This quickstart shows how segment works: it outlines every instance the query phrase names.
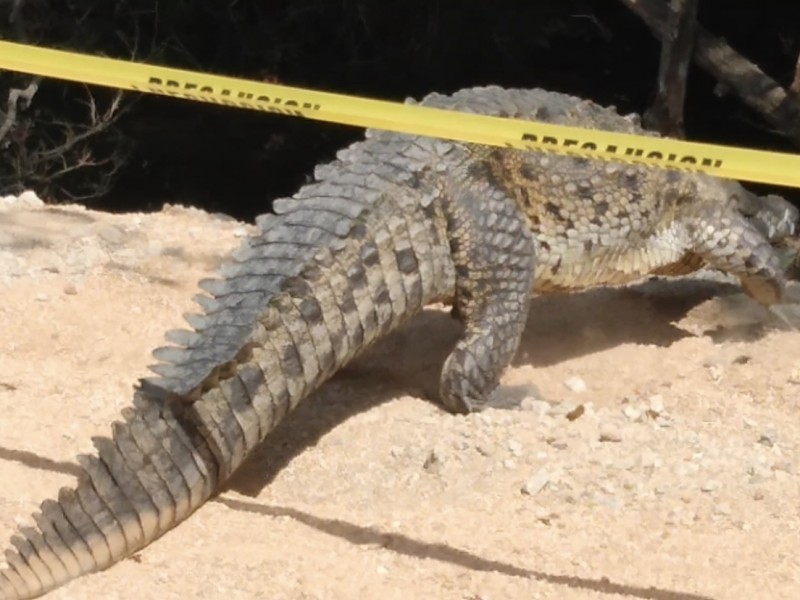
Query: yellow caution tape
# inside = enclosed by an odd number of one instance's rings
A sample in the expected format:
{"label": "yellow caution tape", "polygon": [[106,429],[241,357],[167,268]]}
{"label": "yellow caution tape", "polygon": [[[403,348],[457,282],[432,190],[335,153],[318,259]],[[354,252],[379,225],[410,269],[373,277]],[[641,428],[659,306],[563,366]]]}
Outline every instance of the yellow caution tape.
{"label": "yellow caution tape", "polygon": [[0,67],[26,73],[128,90],[172,96],[192,100],[338,123],[503,147],[542,150],[557,153],[704,172],[714,176],[800,187],[800,155],[756,150],[620,133],[473,114],[331,93],[112,59],[0,41]]}

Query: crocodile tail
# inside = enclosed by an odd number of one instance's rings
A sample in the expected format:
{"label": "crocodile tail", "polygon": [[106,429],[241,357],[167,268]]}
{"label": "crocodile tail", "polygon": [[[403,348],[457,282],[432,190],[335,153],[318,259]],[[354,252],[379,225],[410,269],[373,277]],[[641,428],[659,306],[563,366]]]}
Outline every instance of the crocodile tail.
{"label": "crocodile tail", "polygon": [[21,528],[11,541],[14,549],[5,552],[7,567],[0,572],[0,599],[19,599],[36,597],[80,575],[103,569],[140,549],[182,520],[207,499],[217,485],[219,471],[199,428],[202,423],[164,410],[141,394],[137,394],[134,407],[123,410],[123,420],[113,423],[112,438],[95,438],[96,454],[78,456],[81,472],[76,487],[61,489],[57,500],[45,500],[33,518],[37,527]]}
{"label": "crocodile tail", "polygon": [[[5,556],[7,565],[0,573],[0,600],[18,600],[36,597],[76,577],[105,568],[134,553],[185,519],[210,497],[291,408],[370,343],[418,311],[429,301],[451,294],[454,278],[436,215],[425,213],[436,207],[410,197],[407,204],[378,198],[379,209],[359,212],[359,219],[347,218],[350,226],[333,231],[339,241],[317,245],[300,269],[283,270],[267,248],[286,255],[291,231],[302,219],[296,213],[311,204],[289,199],[260,236],[251,240],[225,278],[213,286],[208,310],[198,331],[176,336],[188,345],[159,352],[177,360],[165,364],[161,381],[143,383],[134,395],[134,405],[124,410],[110,437],[94,439],[96,454],[78,457],[82,472],[75,488],[61,490],[56,500],[45,501],[33,518],[36,526],[20,529]],[[262,294],[237,351],[213,360],[226,368],[208,370],[205,358],[216,350],[206,342],[206,337],[223,345],[226,332],[240,336],[235,307],[249,306],[246,290],[264,290],[263,280],[271,292]],[[179,386],[181,374],[193,373],[192,392]],[[263,271],[264,260],[272,271],[286,273],[277,284],[274,276]]]}

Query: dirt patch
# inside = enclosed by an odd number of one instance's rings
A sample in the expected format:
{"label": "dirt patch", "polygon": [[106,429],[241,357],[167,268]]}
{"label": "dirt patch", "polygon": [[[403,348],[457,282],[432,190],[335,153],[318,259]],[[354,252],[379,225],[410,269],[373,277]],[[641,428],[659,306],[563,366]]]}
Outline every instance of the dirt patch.
{"label": "dirt patch", "polygon": [[[441,364],[459,330],[444,310],[434,308],[386,339],[310,398],[269,438],[223,492],[183,524],[134,557],[102,573],[82,578],[52,594],[52,598],[455,598],[639,598],[672,599],[796,598],[800,583],[800,445],[800,336],[750,301],[727,281],[707,277],[535,299],[526,336],[498,394],[523,400],[521,411],[492,410],[465,417],[451,417],[430,400]],[[74,482],[76,453],[91,451],[91,436],[109,434],[109,424],[130,400],[132,384],[143,375],[166,330],[182,326],[199,278],[207,276],[249,230],[247,225],[174,206],[156,214],[111,215],[66,207],[0,211],[0,538],[6,540],[57,487]]]}

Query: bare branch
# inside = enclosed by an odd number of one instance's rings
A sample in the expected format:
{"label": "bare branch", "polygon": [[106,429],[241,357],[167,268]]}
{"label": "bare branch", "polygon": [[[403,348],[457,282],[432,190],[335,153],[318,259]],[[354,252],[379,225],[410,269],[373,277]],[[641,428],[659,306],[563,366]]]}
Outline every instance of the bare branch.
{"label": "bare branch", "polygon": [[56,146],[51,146],[46,150],[41,151],[39,155],[42,159],[48,160],[56,156],[62,155],[85,140],[110,127],[121,115],[125,111],[119,109],[122,96],[124,92],[117,90],[107,109],[102,114],[98,113],[95,98],[87,89],[88,100],[83,102],[88,106],[90,114],[90,122],[80,133],[76,133],[70,123],[54,119],[53,124],[61,127],[67,133],[65,141],[61,144]]}
{"label": "bare branch", "polygon": [[683,115],[688,69],[693,50],[697,27],[696,21],[698,0],[672,0],[667,28],[669,32],[662,42],[657,94],[653,104],[643,117],[645,125],[658,131],[663,135],[681,138],[685,137]]}
{"label": "bare branch", "polygon": [[22,17],[22,6],[25,0],[13,0],[13,2],[9,16],[9,23],[12,25],[15,35],[17,41],[26,41],[25,28]]}
{"label": "bare branch", "polygon": [[[735,51],[721,38],[715,36],[698,26],[694,55],[695,61],[728,89],[741,98],[748,106],[762,115],[777,131],[791,140],[795,145],[800,146],[800,95],[783,89],[779,83],[765,74],[753,63]],[[641,18],[659,39],[664,40],[668,34],[667,26],[668,10],[667,6],[658,0],[619,0]]]}
{"label": "bare branch", "polygon": [[38,89],[41,78],[38,77],[33,79],[25,89],[19,89],[15,88],[10,90],[8,95],[7,108],[4,121],[0,127],[0,145],[6,136],[16,124],[18,106],[23,110],[27,108]]}
{"label": "bare branch", "polygon": [[[14,135],[7,135],[6,144],[13,145],[0,179],[3,189],[11,191],[24,187],[33,187],[48,196],[83,201],[98,197],[108,192],[117,174],[128,158],[129,147],[120,133],[112,128],[121,115],[129,109],[130,103],[123,100],[124,92],[118,91],[100,101],[90,89],[84,86],[86,96],[82,103],[86,108],[86,118],[79,120],[58,118],[45,110],[37,114],[34,123],[28,118],[20,119],[15,111],[23,107],[27,101],[25,90],[14,90],[9,95],[9,114],[4,124],[5,132],[14,131]],[[94,143],[102,134],[107,143],[99,147]],[[30,85],[27,96],[32,96],[36,89]]]}
{"label": "bare branch", "polygon": [[800,55],[799,53],[795,69],[794,78],[792,83],[789,89],[794,93],[800,95]]}

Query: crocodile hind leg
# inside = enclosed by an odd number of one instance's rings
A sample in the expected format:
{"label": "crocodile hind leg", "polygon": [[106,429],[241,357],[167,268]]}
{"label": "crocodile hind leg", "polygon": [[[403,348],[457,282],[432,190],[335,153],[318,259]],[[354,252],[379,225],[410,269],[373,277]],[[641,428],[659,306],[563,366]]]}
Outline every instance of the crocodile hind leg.
{"label": "crocodile hind leg", "polygon": [[500,376],[515,354],[526,322],[533,287],[534,249],[531,232],[524,214],[506,194],[489,183],[478,184],[475,177],[468,183],[455,183],[447,190],[444,203],[452,256],[457,277],[453,313],[464,325],[463,334],[445,362],[440,381],[440,397],[447,410],[456,413],[467,413],[485,407],[490,394],[497,386]]}

